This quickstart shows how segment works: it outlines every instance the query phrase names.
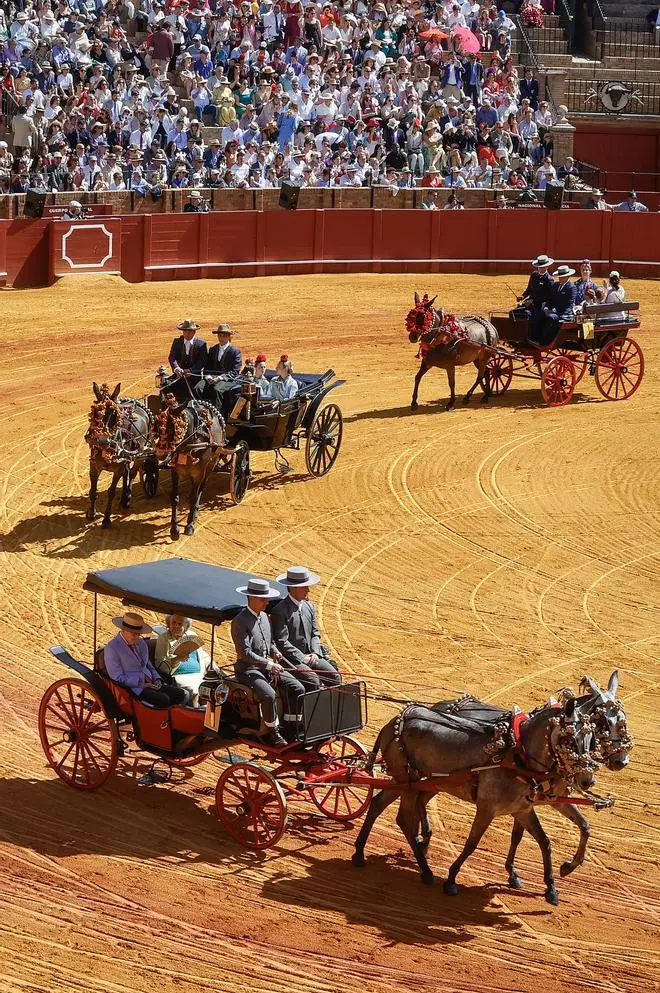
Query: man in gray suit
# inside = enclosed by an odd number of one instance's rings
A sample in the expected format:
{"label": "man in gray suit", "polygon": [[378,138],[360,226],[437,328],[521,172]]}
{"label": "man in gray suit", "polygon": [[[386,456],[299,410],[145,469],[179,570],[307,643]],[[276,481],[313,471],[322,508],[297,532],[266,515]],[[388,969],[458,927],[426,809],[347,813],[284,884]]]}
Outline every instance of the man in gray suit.
{"label": "man in gray suit", "polygon": [[268,581],[260,578],[251,578],[246,586],[239,587],[236,591],[247,596],[247,607],[234,617],[231,624],[231,633],[237,654],[236,677],[240,683],[251,688],[261,706],[264,722],[270,730],[267,739],[268,743],[278,747],[288,745],[280,733],[276,701],[276,684],[282,688],[285,706],[284,720],[295,726],[302,718],[302,697],[306,691],[301,682],[285,669],[283,658],[273,642],[270,622],[265,610],[269,600],[278,599],[281,593],[269,585]]}
{"label": "man in gray suit", "polygon": [[291,566],[284,575],[277,576],[277,582],[287,586],[288,596],[275,606],[271,615],[275,642],[284,659],[284,664],[309,691],[323,686],[338,686],[341,682],[341,676],[322,644],[314,606],[308,599],[309,588],[320,581],[320,576],[301,566]]}

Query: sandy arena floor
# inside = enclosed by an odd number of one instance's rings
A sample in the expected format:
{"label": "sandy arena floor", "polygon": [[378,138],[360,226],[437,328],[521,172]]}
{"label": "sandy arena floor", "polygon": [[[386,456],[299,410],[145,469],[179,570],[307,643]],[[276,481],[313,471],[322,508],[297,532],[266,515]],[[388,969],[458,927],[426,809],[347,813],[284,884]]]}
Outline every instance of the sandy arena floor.
{"label": "sandy arena floor", "polygon": [[[131,285],[107,278],[63,281],[50,290],[3,292],[0,383],[0,579],[4,605],[0,649],[0,990],[95,993],[226,991],[230,993],[531,990],[618,993],[659,989],[660,825],[658,753],[660,502],[660,338],[660,283],[626,282],[628,298],[641,299],[647,375],[636,397],[625,403],[604,402],[589,377],[568,408],[546,409],[536,383],[518,382],[502,400],[445,413],[446,376],[432,371],[422,385],[420,411],[408,407],[416,363],[403,326],[414,288],[432,290],[457,312],[510,306],[511,295],[503,278],[380,276],[311,277]],[[383,816],[372,836],[368,866],[360,872],[349,863],[355,831],[295,810],[279,847],[262,854],[239,849],[216,823],[211,790],[221,767],[209,760],[174,786],[140,788],[129,762],[98,792],[86,796],[63,785],[46,765],[37,734],[38,700],[51,681],[65,675],[46,650],[60,641],[85,660],[91,652],[91,597],[80,592],[86,571],[174,554],[273,575],[291,563],[306,562],[323,575],[315,596],[327,641],[346,672],[366,677],[372,691],[435,700],[468,690],[494,701],[531,706],[588,672],[603,683],[617,666],[636,746],[629,771],[599,778],[599,789],[618,798],[614,810],[592,815],[593,833],[587,864],[559,885],[561,907],[544,903],[539,849],[528,839],[519,850],[525,891],[508,890],[503,865],[511,822],[497,821],[459,879],[465,886],[455,900],[423,886],[392,816]],[[298,370],[334,369],[348,384],[335,394],[346,416],[344,449],[334,470],[320,482],[305,479],[303,454],[291,456],[297,472],[279,478],[269,454],[255,457],[256,478],[242,506],[233,509],[217,484],[208,495],[196,536],[170,543],[165,494],[148,503],[138,488],[132,512],[107,532],[85,521],[87,470],[86,428],[93,381],[122,382],[124,395],[144,395],[167,352],[176,322],[190,313],[208,330],[222,318],[237,326],[244,354],[289,352]],[[441,879],[467,833],[473,809],[441,797],[432,803],[432,864]],[[568,822],[542,810],[553,843],[556,869],[574,848],[578,835]],[[397,707],[374,702],[362,738],[368,744]],[[105,601],[102,634],[111,636],[112,601]],[[472,373],[462,371],[458,381],[463,393]]]}

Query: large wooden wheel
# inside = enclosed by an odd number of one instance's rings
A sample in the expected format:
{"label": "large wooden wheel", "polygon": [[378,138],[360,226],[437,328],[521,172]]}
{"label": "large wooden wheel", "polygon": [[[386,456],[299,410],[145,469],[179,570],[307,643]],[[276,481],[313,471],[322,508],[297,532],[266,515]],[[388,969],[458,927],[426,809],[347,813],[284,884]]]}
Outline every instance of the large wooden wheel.
{"label": "large wooden wheel", "polygon": [[116,728],[104,709],[100,698],[90,685],[81,679],[65,678],[53,683],[43,696],[39,711],[39,730],[41,741],[47,760],[59,777],[69,785],[79,789],[90,790],[100,787],[116,768],[118,753]]}
{"label": "large wooden wheel", "polygon": [[488,365],[491,392],[495,397],[505,393],[508,389],[512,381],[513,375],[513,361],[511,357],[496,353],[491,355]]}
{"label": "large wooden wheel", "polygon": [[616,338],[608,343],[600,352],[597,359],[595,377],[597,386],[601,394],[606,398],[614,401],[627,399],[635,393],[641,383],[644,373],[644,358],[642,350],[638,343],[632,338]]}
{"label": "large wooden wheel", "polygon": [[254,763],[243,762],[230,765],[219,778],[216,789],[216,808],[219,819],[230,835],[243,846],[256,849],[265,849],[277,844],[285,830],[287,822],[287,803],[283,789],[271,774]]}
{"label": "large wooden wheel", "polygon": [[334,464],[340,451],[343,433],[343,420],[340,408],[335,403],[330,403],[318,410],[314,418],[307,437],[305,455],[308,472],[315,477],[321,477],[328,473]]}
{"label": "large wooden wheel", "polygon": [[250,477],[249,450],[247,443],[243,441],[239,441],[236,446],[236,450],[231,460],[229,488],[229,494],[233,503],[237,505],[242,501],[248,489]]}
{"label": "large wooden wheel", "polygon": [[560,347],[554,350],[553,354],[559,356],[564,356],[571,360],[574,364],[576,376],[575,385],[579,383],[583,377],[587,369],[588,361],[588,357],[587,352],[581,351],[574,351],[564,347]]}
{"label": "large wooden wheel", "polygon": [[575,366],[571,360],[565,356],[555,356],[544,366],[541,376],[541,388],[543,396],[548,406],[556,407],[567,404],[573,396],[576,380]]}
{"label": "large wooden wheel", "polygon": [[[339,821],[349,821],[360,817],[368,808],[372,799],[373,787],[366,788],[353,786],[348,782],[345,786],[323,783],[316,786],[308,785],[307,789],[314,804],[327,818]],[[359,741],[350,736],[341,736],[321,746],[318,750],[325,760],[323,767],[324,771],[338,770],[352,770],[363,764],[368,751]]]}

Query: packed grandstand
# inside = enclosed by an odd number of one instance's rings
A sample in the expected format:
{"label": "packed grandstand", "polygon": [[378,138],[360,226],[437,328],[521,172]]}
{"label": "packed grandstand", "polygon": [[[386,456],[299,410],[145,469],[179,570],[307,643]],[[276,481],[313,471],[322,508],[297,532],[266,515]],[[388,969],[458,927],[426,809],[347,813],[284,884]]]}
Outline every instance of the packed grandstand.
{"label": "packed grandstand", "polygon": [[[558,113],[531,69],[517,65],[511,49],[521,25],[542,25],[546,14],[541,4],[525,0],[517,20],[488,2],[444,0],[437,6],[415,0],[386,4],[369,0],[314,4],[293,0],[212,4],[207,0],[107,0],[36,1],[16,9],[6,3],[0,11],[3,71],[3,109],[8,141],[0,143],[0,193],[25,193],[31,187],[58,193],[130,191],[156,201],[166,189],[276,188],[286,180],[300,187],[450,187],[459,195],[449,205],[461,206],[460,190],[479,187],[519,193],[529,187],[542,190],[559,179],[576,188],[585,187],[574,160],[563,155],[553,162],[553,127]],[[434,208],[432,196],[419,205]]]}

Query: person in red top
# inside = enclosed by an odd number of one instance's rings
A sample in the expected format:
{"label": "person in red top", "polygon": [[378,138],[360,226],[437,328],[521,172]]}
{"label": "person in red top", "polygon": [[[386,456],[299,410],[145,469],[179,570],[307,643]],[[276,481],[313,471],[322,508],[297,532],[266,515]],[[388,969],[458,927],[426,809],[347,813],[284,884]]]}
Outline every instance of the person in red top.
{"label": "person in red top", "polygon": [[174,41],[173,37],[167,29],[163,22],[155,24],[153,32],[146,38],[146,50],[150,60],[149,67],[152,71],[154,66],[158,66],[164,74],[166,72],[169,64],[174,55]]}
{"label": "person in red top", "polygon": [[441,173],[436,168],[430,168],[419,184],[423,188],[437,188],[443,186],[443,179]]}

